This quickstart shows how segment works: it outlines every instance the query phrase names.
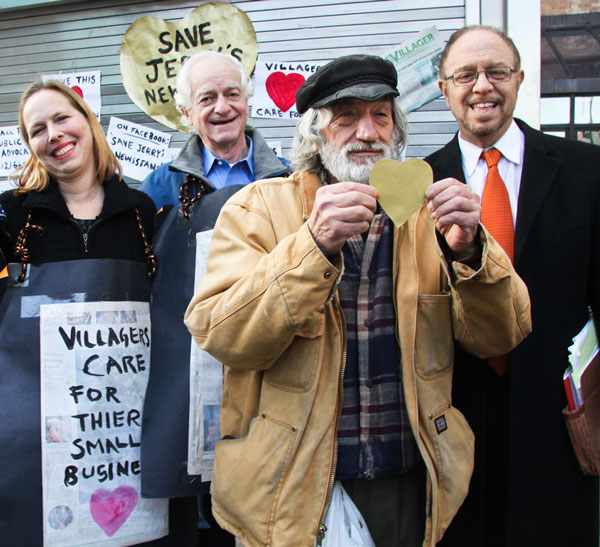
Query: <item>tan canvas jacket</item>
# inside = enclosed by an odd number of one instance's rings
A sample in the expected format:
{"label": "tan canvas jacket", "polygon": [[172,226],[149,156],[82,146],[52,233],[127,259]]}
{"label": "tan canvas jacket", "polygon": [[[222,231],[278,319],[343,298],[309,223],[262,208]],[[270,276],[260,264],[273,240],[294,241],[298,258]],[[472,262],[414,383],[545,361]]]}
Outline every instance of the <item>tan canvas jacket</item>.
{"label": "tan canvas jacket", "polygon": [[[220,525],[241,538],[245,545],[313,546],[329,502],[334,479],[337,453],[336,430],[341,406],[343,369],[345,364],[345,323],[335,292],[343,270],[341,255],[332,263],[319,251],[306,225],[320,181],[310,173],[296,173],[289,178],[264,180],[248,186],[234,195],[222,209],[213,234],[206,272],[186,313],[185,322],[197,343],[224,364],[224,389],[221,413],[222,442],[217,443],[212,487],[213,511]],[[466,496],[473,465],[473,435],[461,413],[450,404],[454,339],[480,358],[505,353],[517,345],[531,330],[528,292],[499,245],[481,229],[483,252],[482,266],[477,272],[455,261],[450,267],[438,244],[431,216],[424,207],[395,233],[394,268],[397,333],[402,355],[402,378],[411,426],[427,470],[427,524],[424,545],[436,545]]]}

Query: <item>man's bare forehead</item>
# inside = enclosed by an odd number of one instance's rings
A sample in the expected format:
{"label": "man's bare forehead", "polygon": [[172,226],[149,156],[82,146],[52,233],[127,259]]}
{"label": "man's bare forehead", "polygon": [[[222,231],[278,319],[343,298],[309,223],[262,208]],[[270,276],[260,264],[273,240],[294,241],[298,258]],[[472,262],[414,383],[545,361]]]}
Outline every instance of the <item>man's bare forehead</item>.
{"label": "man's bare forehead", "polygon": [[[197,87],[193,92],[193,96],[195,97],[199,96],[217,94],[220,89],[215,85],[208,84]],[[236,82],[231,82],[220,87],[223,92],[237,91],[241,91],[241,84]]]}

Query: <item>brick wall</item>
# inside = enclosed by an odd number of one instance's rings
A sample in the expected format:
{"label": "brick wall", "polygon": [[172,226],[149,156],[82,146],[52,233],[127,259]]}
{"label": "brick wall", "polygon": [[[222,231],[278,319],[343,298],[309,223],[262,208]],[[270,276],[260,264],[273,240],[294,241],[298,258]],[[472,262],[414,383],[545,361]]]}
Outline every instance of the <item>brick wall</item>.
{"label": "brick wall", "polygon": [[583,13],[600,12],[600,0],[542,0],[541,5],[541,15],[551,15],[574,14]]}

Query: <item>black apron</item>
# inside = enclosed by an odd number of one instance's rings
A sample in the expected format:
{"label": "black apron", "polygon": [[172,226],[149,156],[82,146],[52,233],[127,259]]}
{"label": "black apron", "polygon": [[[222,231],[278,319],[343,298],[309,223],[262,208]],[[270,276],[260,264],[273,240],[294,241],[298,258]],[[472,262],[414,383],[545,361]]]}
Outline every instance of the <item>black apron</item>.
{"label": "black apron", "polygon": [[21,271],[21,264],[9,264],[8,286],[0,304],[0,415],[2,420],[0,430],[0,459],[2,466],[0,479],[0,544],[38,547],[43,544],[42,514],[42,481],[40,395],[40,334],[39,305],[55,301],[67,302],[122,301],[149,301],[151,284],[146,275],[147,264],[127,260],[105,259],[88,259],[30,265],[28,275],[23,284],[15,282]]}
{"label": "black apron", "polygon": [[181,206],[171,208],[154,234],[154,250],[159,266],[152,284],[151,316],[152,320],[152,367],[145,400],[142,433],[142,496],[150,498],[171,498],[197,495],[209,491],[209,482],[202,483],[197,476],[187,474],[188,435],[190,392],[190,358],[191,336],[183,322],[183,317],[195,290],[196,248],[196,233],[212,230],[223,204],[244,185],[233,185],[204,195],[190,210],[189,218],[184,217]]}
{"label": "black apron", "polygon": [[196,233],[213,229],[222,205],[244,185],[234,185],[206,194],[191,208],[189,218],[184,217],[181,206],[170,208],[165,219],[154,232],[154,251],[159,265],[157,274],[153,281],[151,307],[152,326],[151,371],[144,403],[141,452],[142,464],[142,496],[150,498],[178,497],[195,496],[209,491],[209,482],[202,483],[197,476],[190,476],[187,472],[191,336],[183,323],[184,313],[195,291]]}

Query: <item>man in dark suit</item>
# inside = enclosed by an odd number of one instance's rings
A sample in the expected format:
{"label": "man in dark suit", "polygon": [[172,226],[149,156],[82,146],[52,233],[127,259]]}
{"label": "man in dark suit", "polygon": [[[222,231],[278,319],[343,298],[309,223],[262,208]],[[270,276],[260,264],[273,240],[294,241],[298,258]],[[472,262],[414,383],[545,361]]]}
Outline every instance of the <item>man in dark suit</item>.
{"label": "man in dark suit", "polygon": [[567,402],[561,378],[568,363],[568,345],[588,320],[588,307],[600,316],[600,148],[545,135],[512,116],[523,75],[518,50],[507,36],[491,27],[467,27],[452,34],[440,61],[440,87],[459,125],[459,132],[445,147],[426,158],[434,170],[435,180],[454,178],[468,184],[478,195],[483,195],[489,168],[481,153],[492,147],[502,152],[497,168],[506,188],[513,222],[514,266],[529,288],[532,307],[533,333],[504,360],[508,371],[499,373],[466,353],[457,354],[453,386],[454,405],[464,412],[476,435],[475,469],[467,499],[441,542],[446,546],[545,546],[598,547],[598,478],[583,475],[576,460],[561,413]]}

